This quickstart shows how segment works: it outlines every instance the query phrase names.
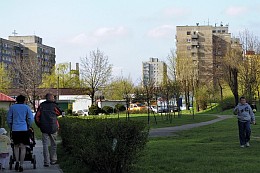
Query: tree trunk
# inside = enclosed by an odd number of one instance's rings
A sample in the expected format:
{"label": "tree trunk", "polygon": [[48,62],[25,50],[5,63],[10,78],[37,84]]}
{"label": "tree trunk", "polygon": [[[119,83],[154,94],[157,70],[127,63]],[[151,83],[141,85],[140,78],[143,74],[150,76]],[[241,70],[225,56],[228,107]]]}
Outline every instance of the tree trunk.
{"label": "tree trunk", "polygon": [[238,73],[237,69],[235,69],[233,70],[234,84],[234,90],[233,94],[234,94],[236,106],[239,102],[238,87]]}

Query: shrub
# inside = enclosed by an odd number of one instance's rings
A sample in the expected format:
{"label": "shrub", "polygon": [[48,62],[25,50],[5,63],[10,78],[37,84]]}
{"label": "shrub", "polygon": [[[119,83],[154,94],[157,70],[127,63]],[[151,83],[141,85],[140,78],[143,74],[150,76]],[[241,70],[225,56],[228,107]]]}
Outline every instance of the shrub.
{"label": "shrub", "polygon": [[148,110],[146,109],[143,109],[139,110],[129,110],[129,113],[132,114],[143,114],[148,112]]}
{"label": "shrub", "polygon": [[122,104],[116,104],[115,107],[116,110],[121,112],[126,110],[126,107]]}
{"label": "shrub", "polygon": [[69,109],[65,112],[69,115],[72,115],[73,114],[72,109]]}
{"label": "shrub", "polygon": [[0,108],[0,123],[1,127],[6,127],[7,124],[6,123],[7,110],[6,110],[2,108]]}
{"label": "shrub", "polygon": [[102,109],[100,108],[96,105],[92,105],[89,109],[89,115],[99,115],[97,114],[102,113]]}
{"label": "shrub", "polygon": [[236,105],[235,106],[235,101],[234,97],[227,97],[229,98],[225,98],[220,104],[221,107],[223,111],[226,110],[234,108]]}
{"label": "shrub", "polygon": [[113,107],[108,106],[105,106],[102,108],[102,112],[108,115],[109,114],[113,113],[114,110]]}
{"label": "shrub", "polygon": [[134,121],[121,121],[114,119],[82,119],[65,117],[60,119],[60,127],[61,125],[60,133],[62,140],[62,145],[68,154],[76,158],[96,172],[103,173],[120,173],[129,172],[131,169],[131,165],[135,162],[140,155],[142,150],[147,142],[148,136],[148,131],[144,122]]}

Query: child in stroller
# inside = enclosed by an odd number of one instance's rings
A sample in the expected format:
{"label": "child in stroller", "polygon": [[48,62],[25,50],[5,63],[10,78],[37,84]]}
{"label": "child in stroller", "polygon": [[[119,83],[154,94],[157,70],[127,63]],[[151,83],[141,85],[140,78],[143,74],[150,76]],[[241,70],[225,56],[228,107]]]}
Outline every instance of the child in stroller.
{"label": "child in stroller", "polygon": [[5,169],[6,161],[8,161],[9,154],[8,149],[10,147],[8,147],[11,143],[10,139],[7,135],[6,137],[7,130],[6,132],[5,128],[0,128],[0,170],[4,170]]}
{"label": "child in stroller", "polygon": [[[29,141],[30,139],[30,144],[26,146],[26,152],[24,161],[30,161],[33,165],[33,169],[36,169],[36,157],[37,156],[33,155],[33,148],[35,147],[36,141],[35,143],[34,131],[32,127],[30,127],[28,131]],[[12,168],[12,166],[16,160],[14,152],[14,146],[13,142],[11,142],[12,152],[13,153],[10,157],[9,166],[10,171]],[[13,133],[10,133],[11,138],[12,140],[12,136],[11,134]]]}

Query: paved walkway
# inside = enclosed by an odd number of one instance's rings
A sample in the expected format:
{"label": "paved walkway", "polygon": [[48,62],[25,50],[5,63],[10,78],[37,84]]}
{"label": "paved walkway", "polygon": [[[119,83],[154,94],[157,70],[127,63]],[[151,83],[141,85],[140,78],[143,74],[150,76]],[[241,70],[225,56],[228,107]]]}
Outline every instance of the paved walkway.
{"label": "paved walkway", "polygon": [[210,121],[203,122],[191,124],[187,124],[179,126],[171,127],[160,128],[152,129],[150,130],[149,135],[151,137],[160,137],[173,136],[175,132],[186,130],[188,130],[194,128],[203,126],[212,124],[229,118],[231,118],[234,116],[226,115],[220,115],[222,116],[218,116],[218,118]]}
{"label": "paved walkway", "polygon": [[[36,146],[34,148],[33,152],[36,157],[36,169],[33,169],[33,164],[30,163],[32,162],[26,161],[24,163],[24,171],[22,172],[35,173],[62,173],[62,171],[59,167],[59,165],[50,165],[50,167],[44,167],[43,164],[42,144],[43,143],[39,140],[36,141]],[[14,169],[14,165],[13,163],[12,170],[9,170],[9,165],[10,164],[6,165],[6,170],[3,172],[17,172]],[[10,153],[12,153],[11,151]]]}

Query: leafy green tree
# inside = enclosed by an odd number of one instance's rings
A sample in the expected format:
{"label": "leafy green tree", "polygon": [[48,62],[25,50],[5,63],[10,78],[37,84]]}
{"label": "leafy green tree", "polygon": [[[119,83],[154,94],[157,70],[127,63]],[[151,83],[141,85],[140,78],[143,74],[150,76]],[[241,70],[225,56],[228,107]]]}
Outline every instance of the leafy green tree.
{"label": "leafy green tree", "polygon": [[103,90],[105,92],[103,92],[106,99],[116,100],[120,100],[124,99],[126,94],[130,94],[129,92],[133,91],[134,85],[131,79],[129,78],[125,78],[119,77],[121,78],[117,78],[108,84]]}
{"label": "leafy green tree", "polygon": [[7,93],[8,90],[11,86],[11,78],[10,78],[8,73],[6,69],[5,70],[4,65],[2,62],[0,65],[0,92],[5,93]]}
{"label": "leafy green tree", "polygon": [[52,71],[51,74],[45,74],[43,77],[42,83],[40,87],[43,88],[80,88],[81,84],[79,76],[79,71],[70,69],[69,63],[60,63],[62,64],[57,64]]}
{"label": "leafy green tree", "polygon": [[223,68],[224,76],[224,80],[226,81],[230,88],[234,96],[235,100],[235,104],[237,105],[239,101],[239,92],[238,77],[239,69],[241,64],[239,64],[243,61],[243,57],[241,52],[241,48],[238,46],[232,47],[230,46],[225,57],[224,57],[222,66]]}

